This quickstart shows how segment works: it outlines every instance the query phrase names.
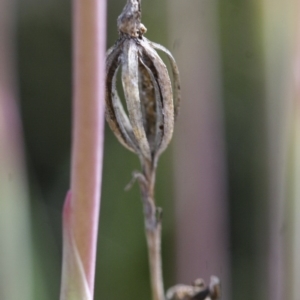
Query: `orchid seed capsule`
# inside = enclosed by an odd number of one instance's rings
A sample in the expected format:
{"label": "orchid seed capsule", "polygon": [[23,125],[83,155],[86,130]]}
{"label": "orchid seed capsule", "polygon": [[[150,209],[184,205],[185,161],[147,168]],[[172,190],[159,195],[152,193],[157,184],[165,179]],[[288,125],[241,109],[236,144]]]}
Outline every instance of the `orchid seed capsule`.
{"label": "orchid seed capsule", "polygon": [[[159,44],[153,43],[143,36],[147,29],[141,22],[141,13],[140,2],[137,0],[128,0],[117,22],[120,37],[112,48],[108,50],[106,64],[106,118],[110,127],[120,142],[128,149],[138,154],[141,159],[144,159],[152,163],[156,163],[159,156],[166,148],[172,137],[174,126],[174,119],[178,112],[180,101],[180,84],[178,68],[176,63],[171,53],[165,48]],[[116,87],[116,78],[117,72],[121,69],[122,74],[121,79],[125,97],[128,114],[128,116],[119,97]],[[169,59],[173,75],[174,100],[173,97],[172,86],[169,74],[166,66],[157,53],[156,49],[164,52]]]}

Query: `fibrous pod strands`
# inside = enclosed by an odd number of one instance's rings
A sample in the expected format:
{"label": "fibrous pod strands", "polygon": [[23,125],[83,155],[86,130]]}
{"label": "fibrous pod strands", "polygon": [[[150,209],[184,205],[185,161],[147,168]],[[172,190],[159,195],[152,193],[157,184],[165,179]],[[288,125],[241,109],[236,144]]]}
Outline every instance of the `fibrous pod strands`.
{"label": "fibrous pod strands", "polygon": [[[169,51],[162,46],[151,42],[143,36],[147,29],[140,23],[140,5],[138,0],[128,0],[127,4],[124,9],[118,20],[118,25],[120,37],[114,46],[107,52],[106,73],[106,118],[112,130],[122,144],[128,149],[138,154],[141,158],[151,162],[155,162],[161,153],[165,150],[171,139],[173,133],[174,123],[174,115],[177,115],[180,101],[180,94],[179,73],[175,60]],[[122,103],[118,95],[116,87],[116,74],[120,68],[122,71],[122,82],[128,114],[126,114]],[[174,103],[171,81],[168,72],[167,67],[157,53],[155,49],[164,51],[169,59],[173,75],[173,84],[175,99],[175,106]]]}

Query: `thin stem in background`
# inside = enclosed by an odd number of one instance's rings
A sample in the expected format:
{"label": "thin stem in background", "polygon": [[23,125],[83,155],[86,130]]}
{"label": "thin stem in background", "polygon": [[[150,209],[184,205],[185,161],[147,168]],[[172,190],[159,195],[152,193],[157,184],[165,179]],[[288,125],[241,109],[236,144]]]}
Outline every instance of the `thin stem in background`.
{"label": "thin stem in background", "polygon": [[[286,195],[288,183],[286,179],[288,174],[287,163],[288,165],[288,157],[290,122],[292,118],[292,100],[290,96],[290,89],[291,81],[289,77],[282,74],[289,74],[290,71],[289,66],[291,58],[291,38],[289,33],[291,29],[292,12],[297,11],[289,4],[288,6],[283,0],[265,0],[262,2],[263,8],[263,19],[264,39],[266,79],[266,108],[268,143],[268,163],[269,196],[268,205],[269,213],[268,280],[268,300],[280,300],[286,298],[288,290],[286,284],[288,276],[287,275],[286,253],[288,231],[282,229],[287,227],[286,222],[286,216],[287,202]],[[274,30],[274,24],[276,24],[276,30]],[[275,42],[278,46],[274,47]]]}
{"label": "thin stem in background", "polygon": [[290,19],[292,27],[288,29],[293,33],[290,36],[291,48],[291,52],[288,77],[287,83],[289,83],[285,100],[292,99],[292,105],[289,117],[291,116],[289,126],[290,131],[289,156],[289,166],[288,164],[289,177],[287,178],[289,202],[288,212],[286,216],[286,223],[288,223],[288,238],[287,257],[288,271],[286,279],[286,299],[296,300],[299,299],[300,273],[300,189],[300,28],[300,12],[299,14],[300,5],[299,1],[292,1],[292,5],[290,8]]}
{"label": "thin stem in background", "polygon": [[[170,21],[170,44],[178,42],[178,47],[174,48],[174,54],[177,58],[182,80],[182,106],[176,127],[177,133],[175,140],[175,180],[176,210],[176,232],[177,282],[189,283],[199,276],[208,280],[210,275],[217,275],[222,283],[222,299],[230,299],[229,291],[230,275],[229,271],[228,234],[228,223],[226,191],[225,154],[221,97],[221,86],[220,59],[217,24],[217,1],[176,1],[172,0],[168,2]],[[178,15],[180,11],[180,22],[178,22]]]}

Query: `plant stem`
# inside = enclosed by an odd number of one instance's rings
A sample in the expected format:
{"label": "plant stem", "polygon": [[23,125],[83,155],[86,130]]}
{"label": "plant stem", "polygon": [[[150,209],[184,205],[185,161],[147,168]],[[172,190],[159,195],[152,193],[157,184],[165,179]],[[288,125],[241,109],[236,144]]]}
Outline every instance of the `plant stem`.
{"label": "plant stem", "polygon": [[105,44],[105,1],[89,0],[74,0],[74,12],[75,16],[74,23],[74,121],[71,187],[74,209],[74,235],[87,277],[91,289],[93,290],[96,249],[97,230],[98,224],[101,177],[100,176],[100,170],[102,167],[104,112],[104,88],[103,84],[104,80]]}
{"label": "plant stem", "polygon": [[145,226],[145,230],[147,242],[148,250],[152,294],[153,300],[165,300],[164,291],[162,271],[161,246],[161,218],[159,209],[156,207],[154,197],[154,191],[156,171],[156,162],[153,164],[147,161],[142,161],[143,171],[143,175],[139,181],[141,189],[142,199],[144,212]]}
{"label": "plant stem", "polygon": [[[99,213],[100,205],[100,194],[104,130],[104,93],[106,29],[106,0],[73,0],[73,12],[74,52],[73,59],[74,69],[73,92],[74,96],[73,121],[72,159],[71,170],[71,201],[67,204],[66,215],[69,219],[67,231],[71,237],[72,244],[69,252],[64,255],[62,288],[61,299],[74,299],[69,296],[74,284],[74,273],[68,268],[74,260],[71,253],[78,253],[79,260],[84,278],[89,289],[91,299],[93,298],[96,252]],[[64,250],[68,246],[64,239]]]}
{"label": "plant stem", "polygon": [[71,187],[74,209],[74,235],[87,277],[91,289],[93,289],[94,281],[96,247],[99,207],[101,178],[99,173],[102,166],[104,114],[104,91],[105,49],[105,1],[89,0],[74,0],[74,116],[73,148],[72,159]]}
{"label": "plant stem", "polygon": [[149,261],[151,281],[151,286],[152,290],[153,300],[164,300],[164,291],[162,273],[161,247],[161,225],[160,220],[154,230],[150,230],[146,228],[146,233],[147,241],[149,256]]}

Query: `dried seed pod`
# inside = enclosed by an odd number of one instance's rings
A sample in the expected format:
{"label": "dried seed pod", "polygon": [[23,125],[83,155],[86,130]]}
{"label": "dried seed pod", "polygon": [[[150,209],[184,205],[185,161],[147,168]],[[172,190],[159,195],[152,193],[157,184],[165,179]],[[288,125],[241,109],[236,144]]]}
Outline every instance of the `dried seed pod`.
{"label": "dried seed pod", "polygon": [[[180,88],[178,67],[172,55],[167,49],[160,45],[151,42],[142,35],[146,32],[145,26],[141,22],[141,9],[139,0],[128,0],[127,3],[117,21],[120,37],[114,46],[108,50],[107,54],[106,71],[106,118],[110,127],[118,139],[125,147],[139,155],[141,159],[145,159],[152,163],[156,162],[160,154],[165,150],[171,139],[173,133],[174,123],[174,114],[177,115],[180,102]],[[116,75],[119,69],[122,69],[122,82],[128,114],[125,113],[125,110],[116,90]],[[175,109],[173,99],[172,86],[167,68],[155,49],[165,52],[170,61],[173,75],[175,96]]]}

